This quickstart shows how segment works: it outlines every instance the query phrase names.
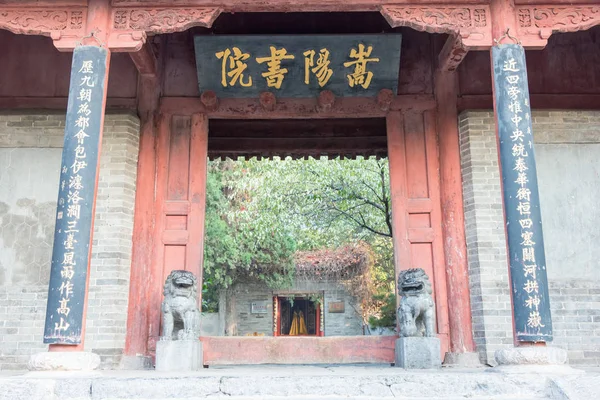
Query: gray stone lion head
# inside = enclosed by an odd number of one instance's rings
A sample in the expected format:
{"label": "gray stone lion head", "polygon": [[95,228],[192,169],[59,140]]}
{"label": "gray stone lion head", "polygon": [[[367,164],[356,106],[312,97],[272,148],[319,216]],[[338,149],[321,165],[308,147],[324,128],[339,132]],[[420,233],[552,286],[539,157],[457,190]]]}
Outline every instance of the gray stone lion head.
{"label": "gray stone lion head", "polygon": [[193,273],[183,270],[173,270],[166,279],[163,293],[166,298],[182,297],[191,298],[197,298],[198,284],[197,279]]}
{"label": "gray stone lion head", "polygon": [[399,275],[397,288],[399,296],[418,296],[422,294],[432,294],[432,287],[428,276],[422,268],[415,268],[402,271]]}

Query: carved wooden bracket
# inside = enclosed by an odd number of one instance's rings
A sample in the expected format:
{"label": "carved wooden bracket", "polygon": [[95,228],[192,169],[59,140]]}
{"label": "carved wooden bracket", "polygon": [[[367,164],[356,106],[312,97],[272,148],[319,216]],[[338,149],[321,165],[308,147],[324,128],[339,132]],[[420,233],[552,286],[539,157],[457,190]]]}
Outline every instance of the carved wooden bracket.
{"label": "carved wooden bracket", "polygon": [[477,50],[488,49],[492,45],[491,20],[489,6],[484,5],[462,6],[382,6],[380,12],[392,27],[406,26],[416,30],[432,33],[443,33],[450,34],[450,38],[439,55],[439,68],[446,71],[454,71],[466,55],[469,50]]}
{"label": "carved wooden bracket", "polygon": [[560,32],[573,32],[587,29],[600,24],[600,6],[565,6],[561,7],[541,6],[517,6],[518,30],[518,37],[522,42],[524,46],[531,48],[542,48],[546,46],[548,39],[553,33]]}
{"label": "carved wooden bracket", "polygon": [[[147,8],[130,8],[121,7],[112,9],[111,22],[111,32],[108,46],[117,51],[137,51],[141,48],[147,37],[151,35],[184,31],[192,27],[197,26],[209,28],[221,13],[221,8],[208,7],[182,8],[177,7]],[[136,41],[140,44],[134,49],[129,48]],[[119,43],[124,43],[127,48],[121,50]]]}
{"label": "carved wooden bracket", "polygon": [[438,57],[438,69],[442,71],[455,71],[467,54],[469,49],[464,45],[463,40],[459,35],[452,34],[447,40]]}
{"label": "carved wooden bracket", "polygon": [[60,7],[49,9],[33,8],[29,9],[17,8],[0,8],[0,29],[4,29],[17,34],[36,35],[50,36],[53,40],[56,47],[60,50],[68,50],[74,48],[84,35],[85,29],[85,20],[88,10],[84,7]]}
{"label": "carved wooden bracket", "polygon": [[464,45],[473,50],[488,49],[492,44],[490,8],[486,5],[462,5],[460,6],[382,6],[380,12],[392,27],[406,26],[421,31],[432,33],[446,33],[460,37]]}

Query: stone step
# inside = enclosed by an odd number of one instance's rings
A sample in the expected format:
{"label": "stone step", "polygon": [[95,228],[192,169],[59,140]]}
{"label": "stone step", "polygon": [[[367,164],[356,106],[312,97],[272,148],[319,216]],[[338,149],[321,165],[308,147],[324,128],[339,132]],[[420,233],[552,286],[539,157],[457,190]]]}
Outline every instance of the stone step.
{"label": "stone step", "polygon": [[579,387],[583,381],[590,387],[600,381],[600,375],[563,379],[539,373],[508,374],[493,372],[488,369],[467,370],[409,371],[397,368],[347,367],[256,366],[248,367],[210,368],[194,373],[161,373],[154,371],[106,371],[90,374],[59,372],[40,372],[0,377],[0,400],[32,399],[39,400],[114,400],[147,399],[160,400],[229,399],[250,400],[254,399],[269,400],[325,400],[354,399],[358,400],[391,399],[432,400],[437,399],[512,399],[527,400],[552,398],[561,399],[579,398],[565,394],[573,387]]}

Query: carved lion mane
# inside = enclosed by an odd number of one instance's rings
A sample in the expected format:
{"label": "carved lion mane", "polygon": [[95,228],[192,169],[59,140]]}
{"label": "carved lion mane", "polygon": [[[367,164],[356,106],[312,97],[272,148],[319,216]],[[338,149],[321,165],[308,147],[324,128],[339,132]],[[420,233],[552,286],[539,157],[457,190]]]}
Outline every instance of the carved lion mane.
{"label": "carved lion mane", "polygon": [[398,292],[401,298],[398,310],[398,318],[400,326],[400,335],[406,337],[423,336],[432,337],[436,335],[434,329],[435,323],[434,304],[432,296],[432,289],[430,281],[424,270],[420,268],[403,270],[398,277]]}

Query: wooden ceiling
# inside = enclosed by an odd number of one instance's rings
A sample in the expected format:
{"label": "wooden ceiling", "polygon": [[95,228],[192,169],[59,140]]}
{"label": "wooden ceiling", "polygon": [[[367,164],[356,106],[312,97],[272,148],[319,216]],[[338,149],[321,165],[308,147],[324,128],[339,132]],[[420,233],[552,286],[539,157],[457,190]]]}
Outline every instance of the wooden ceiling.
{"label": "wooden ceiling", "polygon": [[243,157],[248,158],[254,157],[271,158],[275,156],[285,157],[289,156],[295,159],[301,158],[327,156],[331,158],[339,157],[354,158],[358,156],[387,157],[386,123],[384,118],[364,118],[362,119],[347,119],[263,120],[209,120],[209,131],[208,154],[210,159]]}

